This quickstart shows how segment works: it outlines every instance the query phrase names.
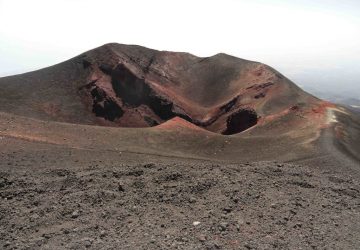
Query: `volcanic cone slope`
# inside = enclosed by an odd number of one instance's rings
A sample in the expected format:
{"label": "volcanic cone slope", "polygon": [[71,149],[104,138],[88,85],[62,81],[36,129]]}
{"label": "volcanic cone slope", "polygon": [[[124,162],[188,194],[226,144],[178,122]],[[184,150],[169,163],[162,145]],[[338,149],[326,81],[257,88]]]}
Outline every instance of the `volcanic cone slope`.
{"label": "volcanic cone slope", "polygon": [[0,110],[6,112],[47,120],[84,124],[130,127],[152,127],[178,116],[198,126],[215,133],[232,134],[238,133],[256,125],[262,118],[296,107],[316,104],[320,101],[304,92],[281,74],[270,67],[260,63],[245,60],[224,54],[218,54],[211,57],[202,58],[189,54],[154,50],[132,45],[107,44],[54,66],[25,74],[0,79]]}

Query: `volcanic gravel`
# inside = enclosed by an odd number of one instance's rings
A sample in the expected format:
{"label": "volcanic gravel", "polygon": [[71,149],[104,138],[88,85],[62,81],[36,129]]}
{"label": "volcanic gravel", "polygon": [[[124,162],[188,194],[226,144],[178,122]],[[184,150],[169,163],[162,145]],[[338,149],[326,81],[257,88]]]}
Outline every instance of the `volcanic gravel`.
{"label": "volcanic gravel", "polygon": [[121,162],[117,164],[90,164],[83,166],[75,162],[62,168],[49,166],[40,168],[34,166],[26,168],[9,167],[7,171],[1,167],[0,174],[0,249],[7,249],[357,249],[360,241],[360,182],[346,175],[305,166],[272,162],[264,162],[237,164],[202,163],[179,160],[175,163],[166,161],[155,163],[150,161],[136,164]]}

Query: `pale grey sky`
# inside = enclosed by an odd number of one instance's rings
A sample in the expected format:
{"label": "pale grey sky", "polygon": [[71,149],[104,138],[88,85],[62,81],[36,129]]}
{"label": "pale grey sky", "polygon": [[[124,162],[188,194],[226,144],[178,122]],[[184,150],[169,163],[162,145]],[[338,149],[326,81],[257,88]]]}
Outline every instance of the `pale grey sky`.
{"label": "pale grey sky", "polygon": [[141,45],[159,50],[185,51],[201,56],[209,56],[221,52],[231,54],[241,58],[264,62],[277,69],[301,86],[337,89],[346,89],[360,96],[360,0],[294,0],[288,1],[282,0],[151,0],[104,0],[100,1],[86,0],[0,0],[0,76],[25,72],[58,63],[90,49],[109,42]]}

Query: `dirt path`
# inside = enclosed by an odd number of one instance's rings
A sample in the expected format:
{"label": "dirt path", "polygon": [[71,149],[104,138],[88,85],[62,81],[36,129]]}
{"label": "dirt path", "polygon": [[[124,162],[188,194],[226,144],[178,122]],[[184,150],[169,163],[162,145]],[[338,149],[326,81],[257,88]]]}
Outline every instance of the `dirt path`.
{"label": "dirt path", "polygon": [[308,156],[288,161],[288,163],[293,163],[309,165],[321,169],[336,172],[344,172],[360,178],[360,164],[347,150],[343,148],[342,142],[344,142],[342,138],[337,137],[337,131],[342,125],[341,121],[338,120],[337,113],[339,112],[346,115],[346,112],[337,108],[327,108],[326,119],[326,126],[322,130],[318,139],[315,144],[315,147],[317,151],[313,154]]}

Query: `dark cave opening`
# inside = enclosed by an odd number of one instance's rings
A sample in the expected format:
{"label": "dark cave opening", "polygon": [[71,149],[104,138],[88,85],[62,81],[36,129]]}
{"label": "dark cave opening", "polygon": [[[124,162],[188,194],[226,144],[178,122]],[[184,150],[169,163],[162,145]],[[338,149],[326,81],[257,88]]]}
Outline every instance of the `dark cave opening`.
{"label": "dark cave opening", "polygon": [[151,127],[153,127],[159,125],[159,123],[155,120],[152,118],[148,116],[144,116],[144,119],[147,124]]}
{"label": "dark cave opening", "polygon": [[109,99],[105,99],[104,101],[100,102],[98,102],[94,101],[93,106],[93,111],[95,114],[97,116],[105,118],[107,120],[113,121],[116,119],[121,117],[124,113],[124,112],[114,101]]}
{"label": "dark cave opening", "polygon": [[230,135],[234,134],[239,133],[257,124],[258,118],[257,114],[254,110],[250,109],[242,109],[237,111],[228,117],[227,122],[227,126],[226,130],[221,133],[225,135]]}
{"label": "dark cave opening", "polygon": [[125,104],[132,107],[137,107],[143,104],[149,106],[152,110],[160,119],[164,120],[168,120],[176,116],[173,110],[173,103],[165,98],[156,94],[145,82],[143,79],[137,77],[128,69],[124,65],[120,64],[113,70],[112,77],[112,85],[115,92],[118,97],[120,97]]}
{"label": "dark cave opening", "polygon": [[91,95],[93,98],[93,107],[92,111],[96,114],[94,115],[105,118],[107,120],[113,121],[116,119],[121,117],[124,113],[124,112],[118,104],[113,100],[106,95],[105,91],[100,88],[96,86],[90,91]]}
{"label": "dark cave opening", "polygon": [[173,111],[173,103],[161,97],[154,94],[153,94],[149,96],[148,104],[155,114],[159,116],[162,120],[168,120],[176,116],[176,115]]}
{"label": "dark cave opening", "polygon": [[112,85],[115,92],[117,96],[121,98],[123,102],[129,106],[137,107],[142,104],[146,103],[148,98],[151,91],[150,87],[146,84],[143,79],[138,78],[128,69],[122,64],[120,64],[112,71]]}

